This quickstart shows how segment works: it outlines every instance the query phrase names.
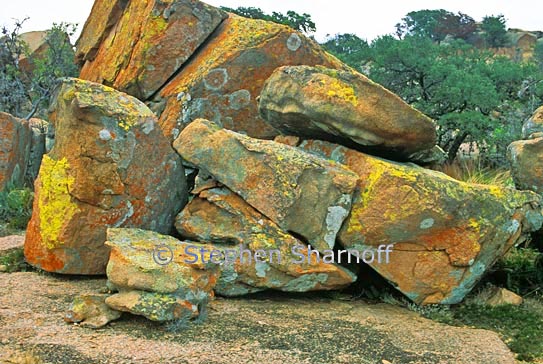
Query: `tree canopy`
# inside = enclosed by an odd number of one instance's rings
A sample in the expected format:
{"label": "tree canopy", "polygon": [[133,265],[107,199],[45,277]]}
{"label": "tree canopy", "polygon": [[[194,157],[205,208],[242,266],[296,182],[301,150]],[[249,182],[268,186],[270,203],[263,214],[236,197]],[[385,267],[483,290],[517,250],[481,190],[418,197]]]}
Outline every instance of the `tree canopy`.
{"label": "tree canopy", "polygon": [[477,27],[474,19],[467,15],[460,12],[456,14],[442,9],[437,10],[427,10],[413,11],[407,14],[396,26],[396,35],[400,38],[407,36],[420,36],[428,38],[436,42],[441,42],[449,35],[457,39],[466,39],[476,31]]}
{"label": "tree canopy", "polygon": [[220,7],[224,10],[248,18],[265,20],[289,26],[293,29],[308,34],[316,31],[316,25],[312,20],[310,15],[306,13],[300,14],[294,11],[289,11],[285,14],[274,12],[270,15],[263,12],[262,9],[254,7],[238,7],[238,8]]}

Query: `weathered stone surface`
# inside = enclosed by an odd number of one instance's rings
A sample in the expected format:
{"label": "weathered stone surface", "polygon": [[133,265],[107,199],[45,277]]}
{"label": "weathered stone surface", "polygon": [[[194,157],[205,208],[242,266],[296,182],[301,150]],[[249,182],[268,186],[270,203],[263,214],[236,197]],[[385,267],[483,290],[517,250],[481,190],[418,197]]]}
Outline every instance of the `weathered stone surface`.
{"label": "weathered stone surface", "polygon": [[187,263],[188,258],[185,247],[188,243],[183,243],[172,237],[163,235],[150,231],[138,229],[121,229],[109,228],[106,245],[111,246],[111,253],[107,268],[107,275],[110,283],[118,289],[123,291],[134,290],[139,290],[169,294],[173,294],[183,299],[190,299],[196,296],[201,292],[211,295],[218,276],[218,267],[214,264],[204,263],[199,260],[191,264]]}
{"label": "weathered stone surface", "polygon": [[534,139],[518,141],[514,142],[509,145],[507,153],[510,164],[512,176],[516,187],[521,190],[530,190],[542,194],[543,192],[543,137]]}
{"label": "weathered stone surface", "polygon": [[153,101],[155,105],[151,108],[160,115],[159,120],[165,134],[175,139],[179,133],[189,123],[198,118],[205,118],[214,121],[228,129],[241,132],[256,138],[271,139],[279,133],[260,117],[256,100],[260,94],[264,83],[276,68],[283,65],[318,64],[333,68],[347,68],[342,63],[322,50],[318,44],[288,27],[270,22],[244,18],[231,14],[217,30],[216,34],[168,84]]}
{"label": "weathered stone surface", "polygon": [[73,302],[64,317],[64,321],[72,323],[80,323],[81,326],[85,326],[96,329],[103,327],[109,323],[121,317],[121,312],[111,309],[105,302],[107,295],[87,294],[83,294],[75,297]]}
{"label": "weathered stone surface", "polygon": [[[264,256],[273,258],[262,262],[242,262],[238,260],[233,267],[222,266],[223,273],[215,290],[218,294],[230,296],[251,292],[268,288],[284,291],[297,292],[320,290],[340,289],[354,282],[357,278],[354,274],[335,264],[318,261],[314,255],[307,259],[308,250],[305,244],[282,230],[266,217],[247,204],[244,200],[226,188],[222,187],[204,190],[194,197],[176,219],[176,228],[182,236],[196,240],[224,244],[236,244],[236,251],[242,246],[253,252],[263,250]],[[295,252],[304,256],[303,261]],[[269,254],[274,251],[279,251],[279,253]]]}
{"label": "weathered stone surface", "polygon": [[292,147],[271,141],[255,139],[221,128],[212,122],[200,119],[190,124],[174,142],[174,147],[185,160],[214,177],[285,231],[291,231],[302,236],[315,248],[324,250],[333,248],[335,244],[335,237],[350,209],[353,192],[356,186],[357,175],[339,164],[316,157]]}
{"label": "weathered stone surface", "polygon": [[142,227],[165,233],[171,230],[175,215],[182,208],[187,197],[184,173],[180,158],[173,150],[156,124],[156,119],[152,112],[136,99],[105,86],[74,79],[67,79],[56,91],[51,117],[56,127],[56,142],[50,153],[44,156],[35,188],[35,197],[32,216],[26,236],[25,255],[30,264],[48,271],[69,274],[104,274],[110,250],[104,245],[107,227]]}
{"label": "weathered stone surface", "polygon": [[30,74],[33,71],[34,67],[32,60],[36,58],[42,58],[46,53],[49,48],[49,46],[46,41],[47,33],[46,31],[33,31],[20,34],[19,39],[26,44],[27,48],[27,53],[21,56],[19,60],[19,65],[21,69]]}
{"label": "weathered stone surface", "polygon": [[[86,60],[81,72],[80,78],[105,84],[144,100],[154,94],[168,81],[211,34],[227,15],[225,12],[195,0],[180,0],[150,1],[134,0],[127,3],[120,18],[118,14],[123,3],[100,1],[96,3],[79,42],[78,58]],[[95,51],[97,42],[101,39],[99,50]],[[109,25],[119,18],[115,26]],[[112,30],[104,37],[108,29]]]}
{"label": "weathered stone surface", "polygon": [[85,23],[80,36],[76,43],[76,62],[79,66],[83,66],[86,61],[93,61],[103,41],[110,33],[113,27],[115,27],[128,3],[128,0],[96,0],[93,5],[91,12]]}
{"label": "weathered stone surface", "polygon": [[262,117],[277,129],[285,133],[308,139],[322,139],[362,149],[385,153],[397,153],[402,158],[406,158],[411,154],[432,148],[436,142],[436,129],[433,121],[407,104],[394,94],[355,71],[344,71],[332,70],[324,67],[292,66],[278,68],[265,83],[260,96],[259,107]]}
{"label": "weathered stone surface", "polygon": [[523,135],[524,139],[533,139],[543,137],[543,106],[540,106],[535,112],[530,119],[526,121],[523,127]]}
{"label": "weathered stone surface", "polygon": [[517,306],[523,304],[523,298],[515,293],[508,290],[504,288],[499,287],[495,287],[495,288],[486,302],[486,304],[492,306],[509,305],[513,305]]}
{"label": "weathered stone surface", "polygon": [[23,185],[29,159],[32,140],[32,132],[28,122],[14,117],[8,113],[0,112],[0,191],[4,189],[7,184],[11,183],[15,186],[19,187]]}
{"label": "weathered stone surface", "polygon": [[164,322],[164,321],[183,320],[189,321],[189,319],[198,316],[198,306],[188,301],[175,296],[176,295],[141,291],[130,291],[115,294],[107,298],[105,301],[108,306],[115,310],[143,316],[150,320]]}
{"label": "weathered stone surface", "polygon": [[539,230],[543,220],[541,213],[541,197],[531,192],[522,192],[495,186],[471,185],[453,179],[441,173],[411,165],[390,162],[326,142],[310,141],[301,144],[300,148],[345,164],[359,175],[360,194],[353,199],[353,207],[350,215],[338,235],[339,241],[343,246],[362,250],[388,244],[394,245],[388,264],[371,264],[372,267],[414,302],[426,304],[436,303],[451,304],[460,302],[492,264],[514,245],[523,241],[527,232]]}

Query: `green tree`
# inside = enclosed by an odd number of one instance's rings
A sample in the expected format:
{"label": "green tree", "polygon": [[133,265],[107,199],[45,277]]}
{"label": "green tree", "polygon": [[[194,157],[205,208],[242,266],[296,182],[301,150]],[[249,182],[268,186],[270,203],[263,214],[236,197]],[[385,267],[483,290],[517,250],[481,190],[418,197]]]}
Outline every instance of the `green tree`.
{"label": "green tree", "polygon": [[[543,77],[533,65],[518,64],[504,57],[496,57],[489,52],[478,50],[461,41],[457,41],[447,45],[438,45],[430,39],[418,36],[408,36],[401,41],[390,36],[385,36],[378,39],[372,43],[373,57],[370,77],[396,93],[408,102],[436,120],[438,124],[438,143],[448,152],[450,161],[455,158],[461,144],[465,142],[474,142],[490,162],[501,162],[508,144],[512,141],[519,138],[523,121],[533,110],[533,105],[543,102],[543,93],[537,91],[536,86]],[[531,91],[523,91],[529,83]],[[531,102],[535,96],[538,102]]]}
{"label": "green tree", "polygon": [[270,15],[263,12],[260,8],[252,7],[239,7],[237,8],[221,7],[223,10],[248,18],[265,20],[288,26],[295,30],[308,34],[308,35],[316,31],[316,24],[311,20],[311,15],[306,13],[300,14],[293,11],[289,11],[285,14],[274,12]]}
{"label": "green tree", "polygon": [[372,51],[368,43],[354,34],[336,34],[334,37],[330,38],[324,43],[322,45],[327,51],[334,55],[347,64],[360,71],[362,70],[362,66],[371,60],[372,56]]}
{"label": "green tree", "polygon": [[534,58],[536,62],[539,66],[539,67],[543,72],[543,40],[539,40],[536,45],[535,49],[534,50]]}
{"label": "green tree", "polygon": [[[0,40],[0,110],[8,112],[18,117],[29,119],[35,115],[45,116],[49,96],[61,77],[75,77],[79,73],[74,61],[74,50],[69,40],[69,36],[73,35],[76,29],[75,25],[66,23],[54,24],[52,28],[48,30],[45,39],[47,50],[42,56],[37,57],[29,54],[28,47],[20,38],[20,32],[23,22],[16,22],[14,30],[2,29],[3,36]],[[30,69],[20,67],[19,61],[23,55],[27,57],[31,65]]]}
{"label": "green tree", "polygon": [[485,40],[488,46],[496,48],[506,46],[508,42],[507,35],[506,24],[506,20],[504,16],[502,15],[495,16],[493,15],[484,17],[481,27],[483,34]]}
{"label": "green tree", "polygon": [[396,35],[400,38],[407,36],[419,36],[428,38],[436,42],[441,42],[449,35],[457,39],[467,39],[476,29],[475,20],[466,14],[461,13],[455,14],[440,8],[439,10],[423,10],[410,12],[403,18],[401,22],[396,25]]}

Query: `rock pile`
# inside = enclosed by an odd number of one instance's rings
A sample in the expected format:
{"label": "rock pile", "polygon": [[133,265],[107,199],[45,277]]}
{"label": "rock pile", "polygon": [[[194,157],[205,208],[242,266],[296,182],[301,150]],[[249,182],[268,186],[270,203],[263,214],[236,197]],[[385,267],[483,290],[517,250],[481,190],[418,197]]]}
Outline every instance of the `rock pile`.
{"label": "rock pile", "polygon": [[[413,164],[384,159],[433,161],[440,151],[435,146],[435,123],[390,92],[352,70],[319,48],[313,41],[281,25],[234,16],[194,0],[140,1],[96,1],[78,44],[77,58],[83,68],[80,77],[107,85],[75,79],[66,80],[55,93],[51,117],[56,130],[55,145],[42,164],[36,186],[34,210],[26,238],[25,253],[29,263],[51,272],[78,274],[107,274],[113,295],[103,299],[107,307],[140,315],[156,321],[188,321],[204,314],[206,302],[215,295],[236,296],[269,289],[293,292],[339,289],[351,285],[357,278],[357,266],[368,264],[415,303],[459,303],[499,257],[542,226],[541,197],[534,192],[467,184]],[[72,320],[83,321],[87,311],[82,314]]]}

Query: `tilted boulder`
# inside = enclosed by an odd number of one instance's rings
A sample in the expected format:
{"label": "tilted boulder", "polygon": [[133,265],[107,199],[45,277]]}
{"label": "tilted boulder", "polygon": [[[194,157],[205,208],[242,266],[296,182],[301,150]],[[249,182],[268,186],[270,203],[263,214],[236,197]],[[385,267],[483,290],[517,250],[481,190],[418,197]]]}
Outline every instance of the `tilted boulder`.
{"label": "tilted boulder", "polygon": [[231,249],[239,251],[241,245],[253,253],[260,250],[266,258],[266,262],[242,262],[238,259],[232,267],[223,266],[221,278],[215,289],[218,294],[232,296],[270,288],[283,291],[300,292],[319,290],[341,289],[355,281],[356,277],[353,273],[338,265],[317,260],[315,255],[308,255],[308,250],[305,244],[282,230],[273,222],[246,203],[243,199],[224,187],[216,187],[202,191],[188,203],[186,207],[176,218],[176,228],[182,236],[195,240],[223,244],[236,244]]}
{"label": "tilted boulder", "polygon": [[508,159],[510,163],[511,173],[516,187],[520,190],[530,190],[543,195],[543,137],[535,139],[516,141],[509,145],[507,153]]}
{"label": "tilted boulder", "polygon": [[32,217],[28,227],[25,244],[25,256],[29,263],[46,271],[70,274],[104,274],[110,250],[104,245],[107,227],[140,227],[166,233],[172,229],[174,217],[187,200],[186,182],[180,158],[173,150],[156,123],[156,117],[146,106],[134,98],[104,86],[76,79],[66,79],[56,91],[50,114],[56,129],[55,145],[50,153],[44,156],[35,188],[35,197]]}
{"label": "tilted boulder", "polygon": [[27,121],[19,119],[7,113],[0,112],[0,192],[9,184],[19,187],[23,186],[28,163],[29,159],[32,140],[32,131]]}
{"label": "tilted boulder", "polygon": [[523,127],[523,135],[524,139],[531,139],[543,137],[543,106],[540,106],[534,113],[531,118],[526,121]]}
{"label": "tilted boulder", "polygon": [[327,140],[355,148],[387,155],[397,154],[399,158],[407,159],[410,155],[434,147],[436,140],[436,127],[432,120],[407,104],[396,95],[353,70],[343,71],[328,69],[323,67],[293,66],[278,68],[266,82],[260,96],[259,106],[262,117],[274,127],[286,134],[297,136],[307,139],[316,139]]}
{"label": "tilted boulder", "polygon": [[[95,4],[78,43],[77,56],[80,62],[85,61],[80,76],[84,79],[105,84],[144,100],[159,90],[182,66],[227,16],[225,12],[195,0],[180,0],[152,1],[135,0],[121,3],[107,0],[99,0]],[[119,18],[120,8],[125,5]],[[115,21],[115,26],[109,25]]]}
{"label": "tilted boulder", "polygon": [[174,142],[174,147],[185,160],[216,179],[241,197],[250,205],[267,217],[285,231],[293,232],[302,236],[316,249],[326,250],[334,248],[336,235],[350,210],[352,197],[356,186],[357,176],[351,171],[339,164],[316,157],[292,147],[271,141],[254,139],[222,128],[207,120],[200,119],[191,123]]}
{"label": "tilted boulder", "polygon": [[467,184],[453,179],[441,173],[411,165],[390,162],[333,144],[319,141],[307,141],[299,145],[302,149],[347,165],[360,176],[359,182],[360,192],[354,199],[351,213],[338,235],[339,242],[345,247],[360,250],[375,249],[382,244],[393,244],[393,251],[390,255],[389,263],[371,264],[374,269],[414,302],[425,304],[453,304],[461,301],[493,263],[513,246],[522,242],[528,233],[539,229],[543,221],[541,213],[541,197],[532,192],[522,192],[502,187]]}
{"label": "tilted boulder", "polygon": [[195,55],[193,60],[182,69],[152,101],[155,105],[152,109],[156,111],[165,134],[176,138],[179,133],[189,123],[198,118],[210,119],[228,129],[240,132],[256,138],[271,139],[280,133],[261,118],[258,111],[257,98],[260,94],[265,81],[277,67],[285,65],[322,65],[332,68],[347,68],[342,63],[321,49],[319,45],[310,39],[286,26],[260,20],[248,19],[231,14],[217,30],[217,34]]}

